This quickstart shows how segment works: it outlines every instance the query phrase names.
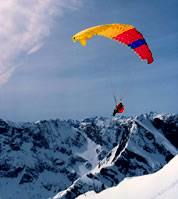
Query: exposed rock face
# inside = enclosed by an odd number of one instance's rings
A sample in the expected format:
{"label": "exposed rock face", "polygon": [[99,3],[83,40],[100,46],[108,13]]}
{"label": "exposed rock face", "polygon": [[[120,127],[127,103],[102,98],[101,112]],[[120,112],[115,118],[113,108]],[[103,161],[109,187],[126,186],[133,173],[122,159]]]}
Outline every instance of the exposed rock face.
{"label": "exposed rock face", "polygon": [[[96,168],[90,172],[84,175],[73,183],[68,189],[61,192],[56,195],[53,199],[62,199],[75,198],[80,195],[91,190],[98,192],[109,187],[115,186],[121,182],[125,177],[138,176],[155,172],[161,168],[171,160],[178,152],[178,148],[174,139],[178,138],[177,137],[178,131],[178,115],[158,115],[153,113],[149,113],[151,114],[142,115],[138,117],[118,120],[114,121],[118,124],[113,125],[113,129],[115,126],[119,134],[115,133],[115,136],[118,135],[118,144],[107,154],[103,160],[99,162]],[[159,127],[158,124],[154,121],[159,121]]]}
{"label": "exposed rock face", "polygon": [[[125,177],[132,176],[136,176],[154,172],[160,169],[171,159],[177,154],[178,145],[176,141],[178,140],[178,115],[149,113],[151,114],[141,115],[134,118],[127,118],[123,117],[114,119],[101,117],[89,118],[82,121],[65,120],[59,120],[41,121],[34,123],[23,123],[19,124],[0,120],[0,196],[4,199],[17,199],[21,198],[30,199],[48,198],[58,194],[53,198],[76,198],[77,196],[90,190],[100,191],[107,188],[119,184]],[[9,189],[8,194],[5,190]]]}

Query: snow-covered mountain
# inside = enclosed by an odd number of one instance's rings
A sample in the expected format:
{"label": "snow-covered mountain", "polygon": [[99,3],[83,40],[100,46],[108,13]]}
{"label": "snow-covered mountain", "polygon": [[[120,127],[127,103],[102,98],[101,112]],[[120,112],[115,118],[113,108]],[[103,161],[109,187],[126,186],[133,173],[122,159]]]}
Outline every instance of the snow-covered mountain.
{"label": "snow-covered mountain", "polygon": [[133,177],[124,179],[119,185],[115,187],[109,188],[97,194],[93,191],[89,192],[84,195],[77,197],[77,199],[114,199],[118,198],[125,199],[177,199],[178,197],[178,155],[175,156],[170,162],[157,172],[153,174],[146,175],[137,177]]}
{"label": "snow-covered mountain", "polygon": [[125,177],[138,176],[150,173],[157,171],[170,161],[178,153],[178,115],[149,113],[135,117],[128,117],[108,118],[98,117],[85,119],[81,121],[67,120],[58,120],[40,121],[33,123],[16,123],[0,120],[0,198],[5,199],[45,199],[49,198],[60,199],[67,198],[72,199],[91,190],[99,192],[105,189],[119,184]]}

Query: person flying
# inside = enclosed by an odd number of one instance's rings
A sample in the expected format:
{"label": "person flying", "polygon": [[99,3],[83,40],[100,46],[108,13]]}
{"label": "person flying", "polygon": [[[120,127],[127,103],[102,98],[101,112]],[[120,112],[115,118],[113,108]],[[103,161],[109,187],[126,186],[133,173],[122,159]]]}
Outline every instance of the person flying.
{"label": "person flying", "polygon": [[124,111],[124,107],[121,101],[118,105],[117,104],[113,112],[113,116],[117,115],[115,114],[118,113],[122,113]]}

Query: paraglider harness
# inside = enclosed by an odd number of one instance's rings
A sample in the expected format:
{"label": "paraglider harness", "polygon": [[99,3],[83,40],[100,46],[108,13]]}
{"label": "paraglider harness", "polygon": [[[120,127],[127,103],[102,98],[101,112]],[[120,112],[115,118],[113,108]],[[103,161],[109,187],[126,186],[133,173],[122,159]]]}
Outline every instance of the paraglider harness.
{"label": "paraglider harness", "polygon": [[122,113],[124,111],[124,107],[121,101],[120,102],[118,105],[117,104],[113,112],[113,116],[115,116],[117,112],[118,113]]}

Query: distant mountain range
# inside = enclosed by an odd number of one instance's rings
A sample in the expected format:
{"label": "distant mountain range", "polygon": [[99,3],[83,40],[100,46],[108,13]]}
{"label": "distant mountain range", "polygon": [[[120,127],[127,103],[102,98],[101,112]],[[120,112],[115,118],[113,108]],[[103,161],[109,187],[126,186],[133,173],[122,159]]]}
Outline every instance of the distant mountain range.
{"label": "distant mountain range", "polygon": [[178,114],[159,114],[151,112],[135,117],[117,117],[113,118],[95,117],[85,119],[80,121],[76,120],[45,120],[32,123],[17,123],[0,120],[0,198],[5,199],[63,199],[73,199],[84,193],[91,191],[99,192],[110,187],[118,185],[125,177],[139,176],[157,171],[169,162],[178,152]]}

